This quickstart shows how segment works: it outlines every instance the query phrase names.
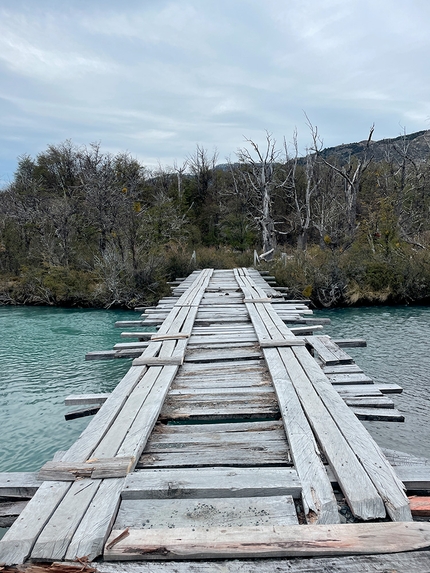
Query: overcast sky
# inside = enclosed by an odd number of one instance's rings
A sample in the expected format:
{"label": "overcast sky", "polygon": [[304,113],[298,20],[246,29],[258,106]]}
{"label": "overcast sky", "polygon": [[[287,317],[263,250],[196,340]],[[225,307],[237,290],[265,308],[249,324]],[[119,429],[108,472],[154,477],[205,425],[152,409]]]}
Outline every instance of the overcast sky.
{"label": "overcast sky", "polygon": [[375,123],[374,139],[398,136],[405,128],[408,133],[430,128],[429,68],[430,44],[430,0],[170,0],[0,0],[0,183],[11,180],[20,154],[36,155],[50,145],[69,139],[78,145],[99,141],[106,152],[128,151],[147,165],[180,163],[200,144],[212,152],[216,147],[221,163],[243,145],[245,136],[263,142],[266,129],[281,143],[284,136],[289,142],[296,126],[302,150],[310,143],[304,112],[318,128],[326,147],[366,139],[371,125]]}

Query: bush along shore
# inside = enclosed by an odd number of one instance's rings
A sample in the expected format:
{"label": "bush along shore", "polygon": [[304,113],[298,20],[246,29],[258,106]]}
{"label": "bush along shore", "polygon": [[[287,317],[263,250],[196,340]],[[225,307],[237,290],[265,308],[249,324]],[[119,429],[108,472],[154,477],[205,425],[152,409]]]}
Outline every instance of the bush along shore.
{"label": "bush along shore", "polygon": [[[430,300],[430,252],[426,250],[414,250],[410,245],[397,243],[387,252],[386,244],[382,250],[368,251],[358,244],[346,251],[322,249],[318,246],[309,247],[306,251],[277,252],[271,262],[260,261],[255,267],[275,276],[278,286],[288,287],[287,296],[291,298],[309,298],[315,308],[384,304],[428,304]],[[193,252],[186,249],[151,257],[151,265],[146,284],[140,289],[136,288],[135,278],[126,274],[118,275],[108,283],[94,271],[83,271],[62,267],[24,268],[18,276],[3,276],[0,281],[0,304],[53,305],[71,307],[129,308],[152,304],[171,291],[167,281],[186,276],[198,268],[232,268],[238,266],[253,266],[254,251],[237,252],[224,248],[204,247]]]}
{"label": "bush along shore", "polygon": [[196,268],[228,268],[254,265],[254,250],[263,253],[256,268],[269,271],[292,297],[310,298],[316,308],[346,305],[427,303],[430,297],[430,132],[422,132],[380,142],[372,142],[373,127],[365,141],[323,151],[316,128],[309,124],[311,141],[308,154],[300,158],[295,134],[292,151],[278,146],[270,134],[264,135],[262,144],[247,139],[245,147],[237,151],[235,163],[217,164],[217,156],[198,146],[181,165],[151,169],[125,153],[105,154],[99,144],[78,147],[69,141],[49,147],[35,158],[20,156],[13,180],[0,191],[0,304],[37,304],[86,307],[130,307],[152,303],[169,292],[168,280],[186,276]]}

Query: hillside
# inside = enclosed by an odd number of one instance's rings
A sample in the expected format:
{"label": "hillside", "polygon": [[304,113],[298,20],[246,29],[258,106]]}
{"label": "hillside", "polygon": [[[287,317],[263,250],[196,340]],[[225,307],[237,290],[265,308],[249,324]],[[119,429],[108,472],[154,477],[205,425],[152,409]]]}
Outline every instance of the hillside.
{"label": "hillside", "polygon": [[[402,135],[396,138],[373,141],[370,142],[371,155],[376,162],[387,159],[387,154],[392,157],[402,155],[405,149],[409,159],[415,162],[422,162],[428,160],[430,156],[430,129],[421,131],[406,135]],[[336,157],[341,164],[346,161],[351,157],[360,157],[366,148],[367,140],[359,142],[337,145],[339,146],[325,148],[321,151],[321,155],[326,159]]]}

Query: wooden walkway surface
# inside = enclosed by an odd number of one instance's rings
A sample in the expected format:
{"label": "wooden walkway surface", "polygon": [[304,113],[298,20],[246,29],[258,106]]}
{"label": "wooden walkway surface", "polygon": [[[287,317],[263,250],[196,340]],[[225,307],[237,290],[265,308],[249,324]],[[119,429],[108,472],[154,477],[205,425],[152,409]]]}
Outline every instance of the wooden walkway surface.
{"label": "wooden walkway surface", "polygon": [[[217,271],[208,269],[191,274],[147,316],[147,323],[161,326],[148,341],[126,343],[117,350],[138,353],[129,371],[109,396],[75,398],[75,403],[92,400],[103,405],[76,442],[41,469],[39,487],[0,544],[0,563],[17,564],[27,561],[71,561],[104,557],[104,561],[310,556],[389,553],[423,548],[430,546],[430,524],[413,522],[404,486],[388,460],[358,418],[401,420],[387,394],[399,389],[395,385],[377,386],[357,367],[349,355],[328,337],[312,334],[315,324],[308,307],[299,301],[285,301],[253,269]],[[346,506],[356,523],[342,523],[341,508]]]}

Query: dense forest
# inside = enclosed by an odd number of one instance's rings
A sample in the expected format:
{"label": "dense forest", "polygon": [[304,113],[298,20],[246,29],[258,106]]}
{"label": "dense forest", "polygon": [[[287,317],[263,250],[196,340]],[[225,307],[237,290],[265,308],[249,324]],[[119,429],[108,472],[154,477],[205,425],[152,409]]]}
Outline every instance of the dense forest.
{"label": "dense forest", "polygon": [[219,164],[217,154],[199,146],[179,165],[150,169],[126,153],[111,154],[103,152],[100,145],[76,146],[70,141],[50,146],[36,157],[20,156],[13,181],[0,191],[0,300],[5,304],[53,304],[87,306],[131,306],[155,300],[167,291],[166,281],[202,267],[224,268],[254,264],[254,251],[259,252],[258,268],[271,270],[282,285],[290,287],[291,296],[310,296],[316,306],[384,302],[427,302],[430,297],[430,132],[422,132],[373,143],[373,127],[365,141],[324,150],[316,128],[310,125],[311,143],[306,153],[300,153],[296,133],[291,144],[279,144],[266,132],[263,146],[247,139],[231,163]]}

